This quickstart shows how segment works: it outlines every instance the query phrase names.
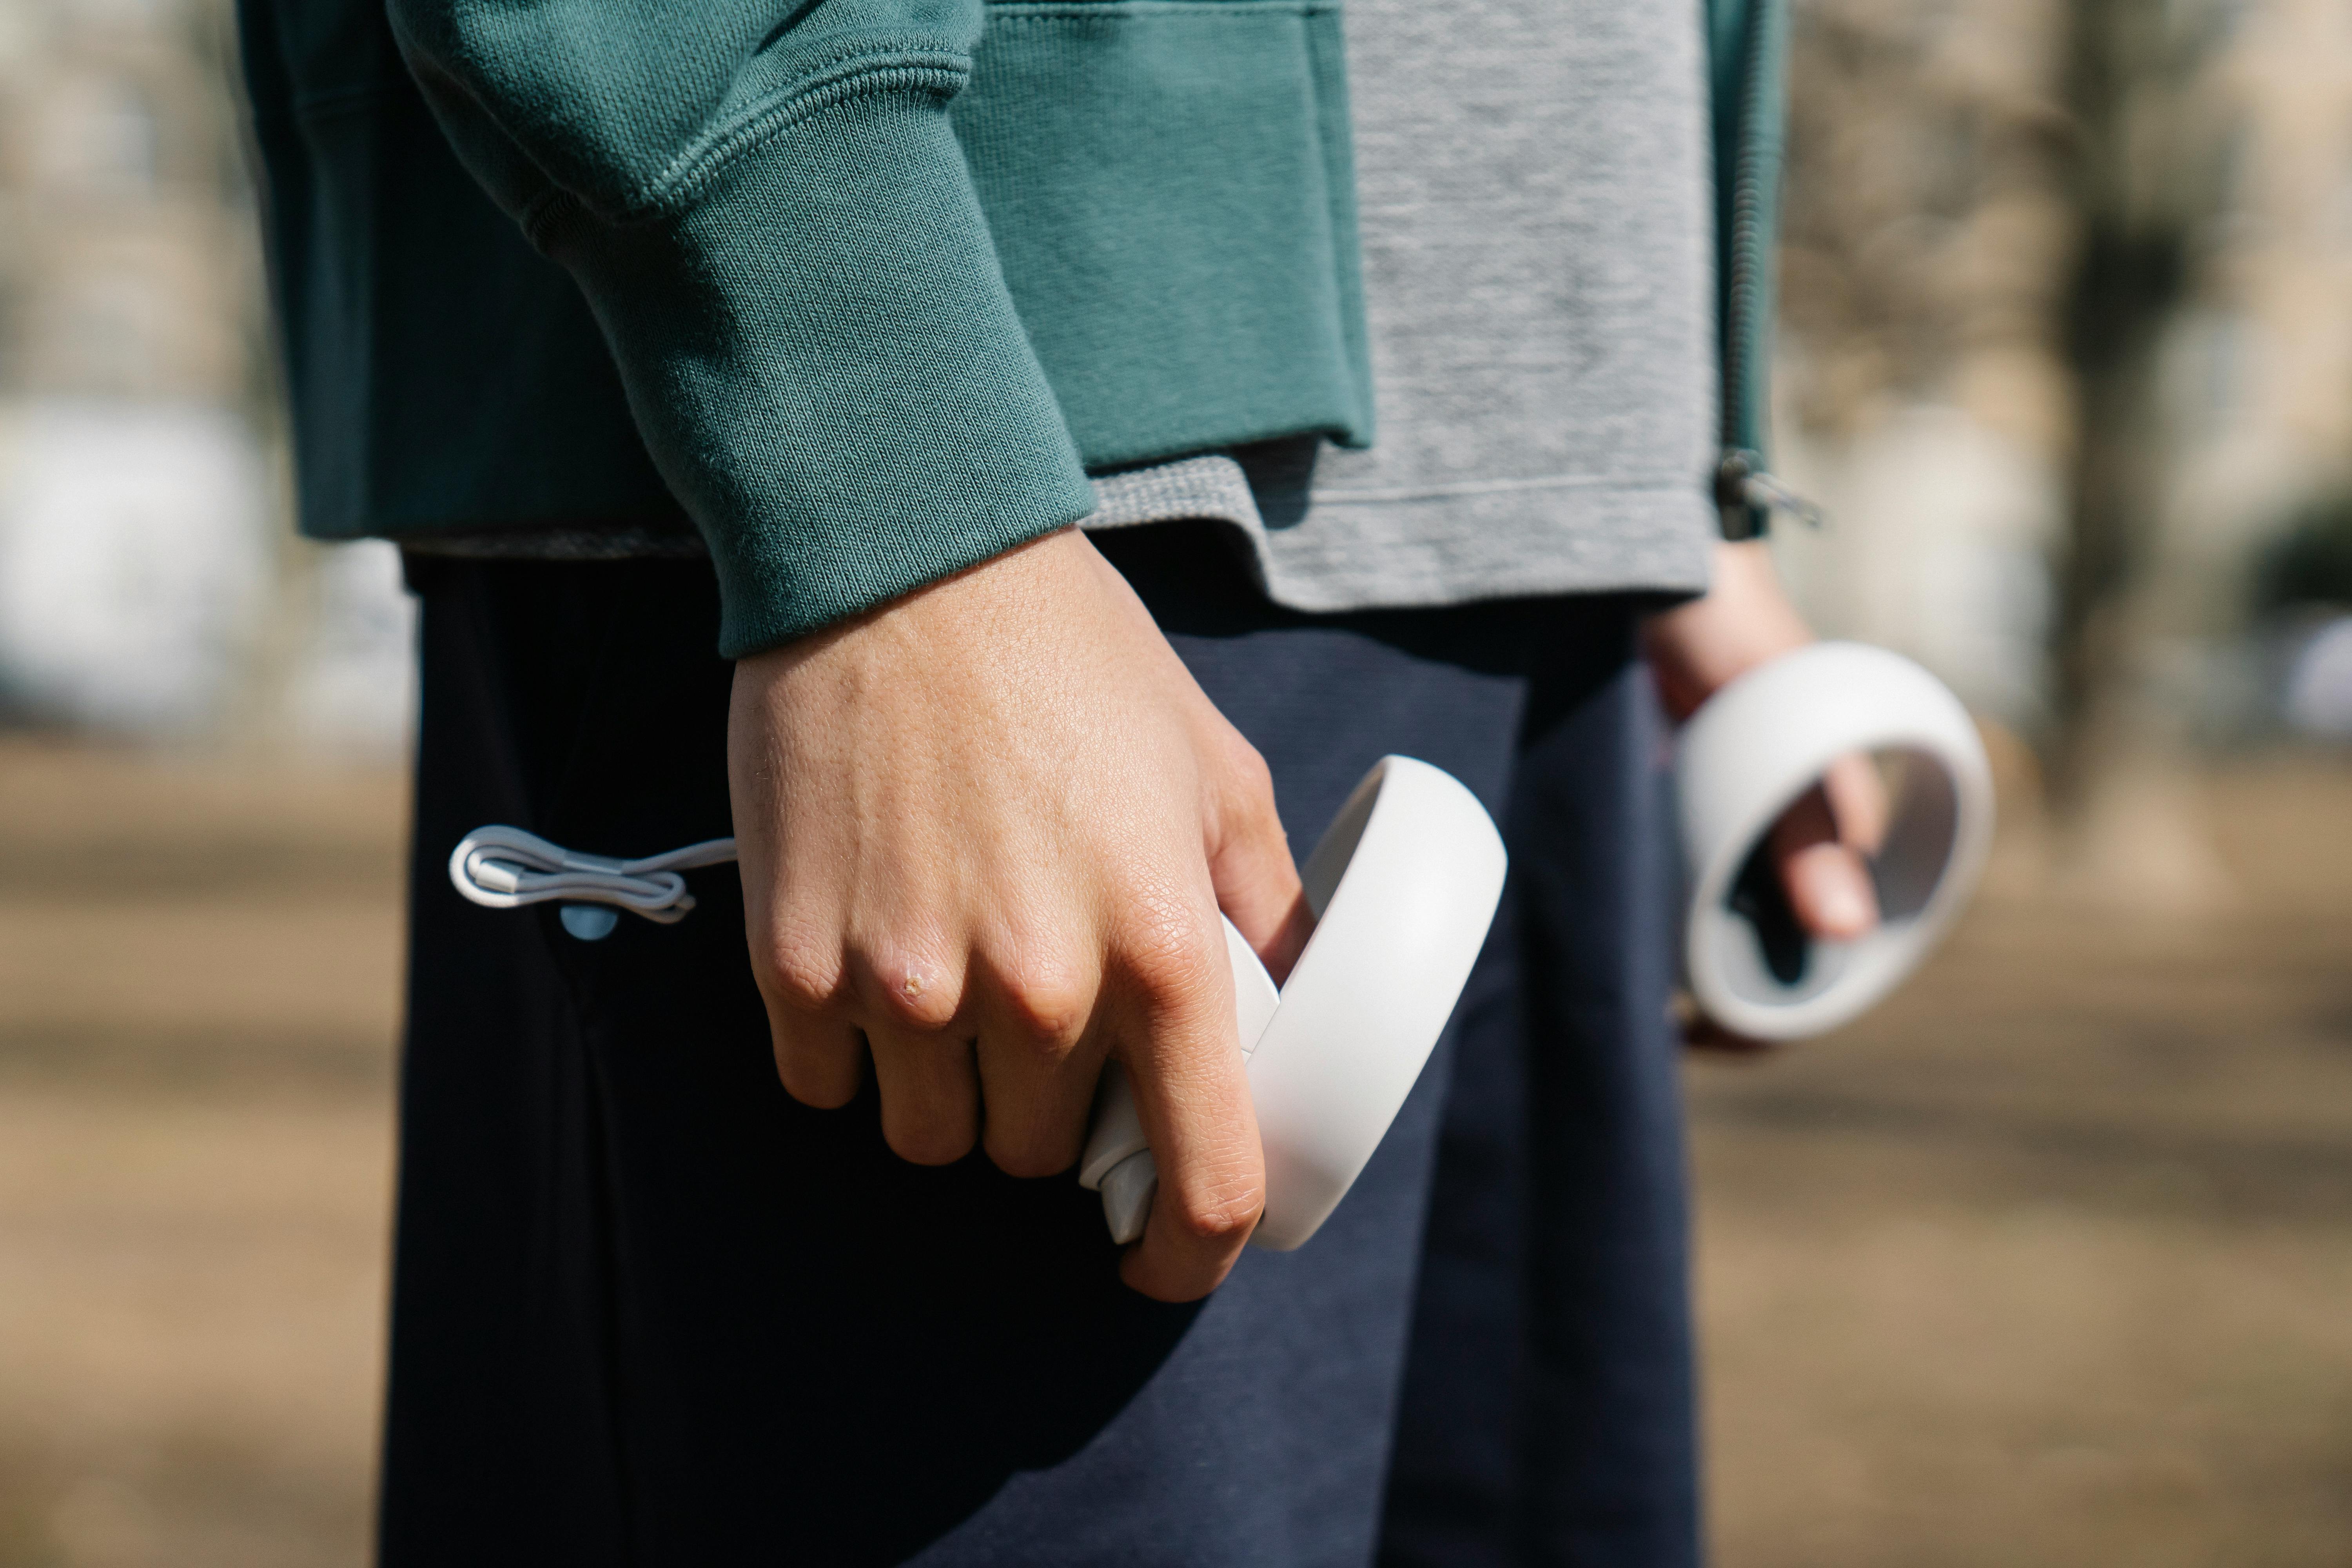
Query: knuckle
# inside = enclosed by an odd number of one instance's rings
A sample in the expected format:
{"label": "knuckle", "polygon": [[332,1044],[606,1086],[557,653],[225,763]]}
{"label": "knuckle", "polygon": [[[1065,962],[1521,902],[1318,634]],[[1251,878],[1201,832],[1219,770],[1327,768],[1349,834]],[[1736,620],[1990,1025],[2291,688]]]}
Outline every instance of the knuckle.
{"label": "knuckle", "polygon": [[1179,1195],[1171,1206],[1170,1217],[1181,1233],[1191,1239],[1208,1244],[1224,1243],[1245,1237],[1256,1224],[1263,1208],[1262,1194],[1255,1185],[1232,1184]]}
{"label": "knuckle", "polygon": [[1049,1055],[1060,1055],[1075,1046],[1084,1030],[1091,1012],[1093,997],[1074,973],[1074,967],[1046,962],[1024,964],[1005,974],[1002,983],[1003,1005],[1009,1025],[1022,1041]]}
{"label": "knuckle", "polygon": [[824,1012],[833,1006],[841,988],[843,968],[837,947],[816,940],[805,930],[789,928],[772,932],[767,941],[754,947],[754,971],[762,989],[788,1006],[805,1012]]}
{"label": "knuckle", "polygon": [[1256,747],[1236,734],[1231,763],[1236,787],[1249,804],[1271,813],[1274,806],[1274,783],[1270,766]]}
{"label": "knuckle", "polygon": [[1222,942],[1202,919],[1187,910],[1161,910],[1132,929],[1126,945],[1138,985],[1146,996],[1160,1005],[1181,1005],[1200,999],[1214,987],[1217,977],[1217,963],[1222,956]]}
{"label": "knuckle", "polygon": [[944,986],[917,979],[902,979],[896,984],[877,987],[882,992],[893,1015],[911,1029],[929,1034],[945,1031],[955,1022],[960,1005],[956,994]]}
{"label": "knuckle", "polygon": [[1271,770],[1262,752],[1237,731],[1230,731],[1220,761],[1224,792],[1229,806],[1251,821],[1276,816],[1275,789]]}
{"label": "knuckle", "polygon": [[860,962],[866,989],[889,1017],[913,1031],[934,1034],[948,1029],[958,1017],[961,1007],[962,976],[946,964],[914,954],[919,950],[905,945],[884,947]]}

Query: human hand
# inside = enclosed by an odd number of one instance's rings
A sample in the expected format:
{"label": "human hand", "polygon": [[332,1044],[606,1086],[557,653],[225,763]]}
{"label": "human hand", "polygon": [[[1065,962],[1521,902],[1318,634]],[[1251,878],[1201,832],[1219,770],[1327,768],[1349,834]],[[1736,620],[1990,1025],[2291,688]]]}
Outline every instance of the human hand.
{"label": "human hand", "polygon": [[730,720],[730,783],[754,976],[768,1007],[780,1079],[804,1103],[837,1108],[856,1094],[870,1053],[889,1146],[916,1163],[950,1163],[979,1145],[1012,1175],[1049,1176],[1076,1162],[1102,1063],[1124,1063],[1161,1177],[1146,1233],[1120,1266],[1128,1285],[1163,1300],[1197,1300],[1223,1280],[1263,1207],[1263,1162],[1238,1045],[1221,908],[1280,978],[1295,960],[1311,926],[1263,760],[1202,693],[1125,581],[1076,530],[1029,543],[838,626],[738,662]]}
{"label": "human hand", "polygon": [[[1709,595],[1652,618],[1645,626],[1644,644],[1664,704],[1677,723],[1689,717],[1714,691],[1747,670],[1812,641],[1814,637],[1786,596],[1764,543],[1753,542],[1717,545],[1715,584]],[[1853,940],[1875,926],[1879,910],[1865,859],[1883,845],[1889,813],[1885,791],[1870,759],[1858,754],[1840,758],[1774,825],[1766,847],[1794,916],[1808,931],[1828,940]],[[1692,1029],[1694,1043],[1746,1046],[1708,1025]]]}

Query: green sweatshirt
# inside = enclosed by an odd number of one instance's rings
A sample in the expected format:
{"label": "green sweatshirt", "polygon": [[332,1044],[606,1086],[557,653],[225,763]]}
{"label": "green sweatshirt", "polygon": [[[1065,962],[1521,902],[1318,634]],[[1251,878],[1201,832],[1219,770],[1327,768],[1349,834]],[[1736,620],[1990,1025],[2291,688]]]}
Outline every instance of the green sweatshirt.
{"label": "green sweatshirt", "polygon": [[[1361,446],[1372,437],[1337,0],[391,0],[388,17],[363,0],[241,0],[246,68],[270,199],[270,256],[292,386],[304,530],[320,537],[415,536],[688,518],[709,546],[725,601],[721,651],[736,656],[789,639],[1087,515],[1090,472],[1296,434]],[[1758,0],[1710,0],[1717,38],[1743,47]]]}

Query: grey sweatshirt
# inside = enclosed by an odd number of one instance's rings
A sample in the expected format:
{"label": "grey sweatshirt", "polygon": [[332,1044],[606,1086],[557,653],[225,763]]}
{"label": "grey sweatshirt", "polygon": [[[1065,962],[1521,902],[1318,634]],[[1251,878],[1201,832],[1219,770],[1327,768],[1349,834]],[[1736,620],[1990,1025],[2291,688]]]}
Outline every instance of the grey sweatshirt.
{"label": "grey sweatshirt", "polygon": [[1272,597],[1302,610],[1433,605],[1517,595],[1704,587],[1718,522],[1709,495],[1717,417],[1709,174],[1701,6],[1640,0],[1349,0],[1349,71],[1379,432],[1373,449],[1349,452],[1306,443],[1157,466],[1095,480],[1101,508],[1088,528],[1190,517],[1223,519],[1247,532]]}

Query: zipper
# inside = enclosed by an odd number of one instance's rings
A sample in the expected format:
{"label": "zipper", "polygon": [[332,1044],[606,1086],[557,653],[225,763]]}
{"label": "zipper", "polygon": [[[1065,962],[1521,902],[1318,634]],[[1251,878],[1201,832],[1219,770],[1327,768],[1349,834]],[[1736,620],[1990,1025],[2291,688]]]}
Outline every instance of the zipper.
{"label": "zipper", "polygon": [[[1726,454],[1716,489],[1727,538],[1750,538],[1764,532],[1769,510],[1776,504],[1817,521],[1818,511],[1762,473],[1761,458],[1769,394],[1766,360],[1772,322],[1774,267],[1785,116],[1784,89],[1788,25],[1787,0],[1749,0],[1741,37],[1736,150],[1727,214],[1722,371],[1722,444]],[[1773,499],[1760,504],[1748,493],[1761,478]]]}

